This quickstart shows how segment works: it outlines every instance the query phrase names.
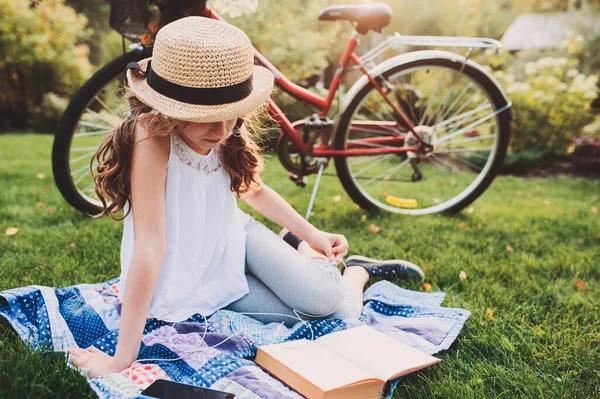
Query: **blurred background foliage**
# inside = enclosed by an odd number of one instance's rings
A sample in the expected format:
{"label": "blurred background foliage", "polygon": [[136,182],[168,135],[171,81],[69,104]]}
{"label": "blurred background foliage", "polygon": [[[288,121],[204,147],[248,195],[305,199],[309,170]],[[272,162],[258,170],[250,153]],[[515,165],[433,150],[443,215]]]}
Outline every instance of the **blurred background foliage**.
{"label": "blurred background foliage", "polygon": [[50,93],[65,98],[72,94],[89,76],[92,70],[87,43],[89,32],[86,28],[88,19],[60,1],[41,1],[34,3],[18,0],[0,0],[0,85],[0,129],[28,128],[36,111],[46,102],[45,97]]}
{"label": "blurred background foliage", "polygon": [[[0,20],[0,130],[17,130],[53,131],[70,97],[95,70],[122,52],[122,37],[108,27],[110,5],[107,0],[0,0],[1,11]],[[571,33],[560,49],[496,53],[489,51],[475,51],[471,57],[489,68],[507,92],[513,103],[513,130],[511,152],[506,163],[526,161],[541,164],[549,159],[564,159],[577,151],[578,145],[600,146],[600,126],[598,96],[598,75],[600,71],[600,33],[584,30]],[[324,93],[334,72],[352,27],[348,22],[322,22],[317,20],[318,12],[327,5],[364,2],[356,0],[209,0],[208,5],[226,14],[226,19],[246,32],[259,50],[291,80],[318,93]],[[599,1],[591,0],[386,0],[395,12],[384,34],[399,32],[404,35],[484,36],[499,40],[518,15],[532,13],[599,12]],[[291,120],[301,119],[314,111],[277,91],[274,96]],[[363,52],[383,38],[380,34],[370,33],[362,38],[358,53]],[[350,72],[341,87],[340,96],[358,76]],[[386,53],[386,57],[397,55],[398,51]],[[413,47],[404,51],[419,50]]]}

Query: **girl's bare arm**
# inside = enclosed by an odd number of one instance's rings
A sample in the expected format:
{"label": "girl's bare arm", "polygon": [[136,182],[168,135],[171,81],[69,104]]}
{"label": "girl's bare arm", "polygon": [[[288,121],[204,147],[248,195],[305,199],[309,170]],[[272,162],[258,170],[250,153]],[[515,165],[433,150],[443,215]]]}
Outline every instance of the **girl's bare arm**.
{"label": "girl's bare arm", "polygon": [[137,357],[145,324],[166,246],[166,222],[165,199],[166,166],[169,153],[169,137],[147,139],[148,134],[141,122],[137,124],[135,142],[132,157],[130,181],[134,231],[134,254],[128,272],[122,307],[119,337],[114,360],[124,368],[129,366]]}
{"label": "girl's bare arm", "polygon": [[241,199],[248,203],[254,209],[269,219],[293,232],[299,237],[309,242],[313,235],[319,231],[319,230],[302,217],[283,197],[264,183],[258,174],[256,177],[260,184],[251,191],[242,196]]}
{"label": "girl's bare arm", "polygon": [[266,186],[258,174],[255,174],[256,179],[259,184],[250,191],[241,196],[241,199],[245,201],[258,212],[269,219],[291,231],[299,237],[304,240],[315,250],[325,255],[331,261],[335,261],[336,265],[348,252],[349,245],[345,237],[340,234],[333,234],[322,231],[316,228],[305,219],[280,195],[268,186]]}

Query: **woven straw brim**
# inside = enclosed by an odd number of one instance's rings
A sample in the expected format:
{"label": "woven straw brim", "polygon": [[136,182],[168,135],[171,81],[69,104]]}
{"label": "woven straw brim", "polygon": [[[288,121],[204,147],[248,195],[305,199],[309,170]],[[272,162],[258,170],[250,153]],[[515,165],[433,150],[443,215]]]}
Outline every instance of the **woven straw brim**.
{"label": "woven straw brim", "polygon": [[[239,101],[220,105],[200,105],[181,102],[165,96],[157,92],[148,85],[146,78],[139,74],[135,74],[131,69],[127,70],[126,76],[130,87],[140,101],[167,116],[180,120],[192,122],[216,122],[236,119],[250,113],[268,100],[273,88],[274,78],[271,72],[263,67],[254,65],[253,70],[253,88],[251,93],[245,98]],[[147,63],[152,58],[147,58],[138,62],[142,70],[146,70]]]}

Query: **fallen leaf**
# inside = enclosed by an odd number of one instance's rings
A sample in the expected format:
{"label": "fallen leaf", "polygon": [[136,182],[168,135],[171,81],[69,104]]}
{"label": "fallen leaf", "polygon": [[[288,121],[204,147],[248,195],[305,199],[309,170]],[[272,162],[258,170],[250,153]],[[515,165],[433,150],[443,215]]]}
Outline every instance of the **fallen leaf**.
{"label": "fallen leaf", "polygon": [[388,195],[389,197],[389,192],[387,191],[383,191],[383,193],[382,194],[387,197]]}
{"label": "fallen leaf", "polygon": [[363,214],[362,216],[361,214],[361,221],[366,221],[367,219],[367,215]]}
{"label": "fallen leaf", "polygon": [[370,232],[375,234],[379,232],[380,231],[380,227],[374,224],[371,224],[369,227]]}
{"label": "fallen leaf", "polygon": [[56,211],[56,207],[52,206],[48,206],[48,208],[47,209],[49,213],[55,213]]}
{"label": "fallen leaf", "polygon": [[467,279],[467,275],[465,271],[460,271],[459,275],[459,279],[462,281],[465,281]]}
{"label": "fallen leaf", "polygon": [[450,182],[451,186],[456,186],[457,182],[454,180],[453,180]]}
{"label": "fallen leaf", "polygon": [[431,291],[432,287],[432,285],[428,283],[425,282],[421,284],[420,289],[421,291],[425,291],[427,292]]}
{"label": "fallen leaf", "polygon": [[509,244],[507,244],[506,249],[508,251],[512,253],[516,252],[515,251],[513,247]]}
{"label": "fallen leaf", "polygon": [[537,191],[535,192],[541,192],[542,190],[540,186],[536,186],[535,190]]}
{"label": "fallen leaf", "polygon": [[468,209],[468,213],[473,213],[474,210],[473,207],[469,207]]}
{"label": "fallen leaf", "polygon": [[577,280],[574,280],[575,286],[576,284],[577,289],[582,291],[585,290],[585,285],[583,281],[579,279],[575,279]]}
{"label": "fallen leaf", "polygon": [[480,221],[477,225],[478,230],[479,229],[482,229],[482,224]]}
{"label": "fallen leaf", "polygon": [[600,233],[598,233],[595,237],[596,239],[600,239]]}
{"label": "fallen leaf", "polygon": [[578,238],[577,237],[576,242],[580,245],[584,244],[584,239],[582,238]]}
{"label": "fallen leaf", "polygon": [[45,207],[45,204],[42,202],[37,202],[36,205],[37,208],[40,209]]}
{"label": "fallen leaf", "polygon": [[488,308],[486,311],[486,314],[489,319],[493,319],[494,317],[494,315],[493,310]]}
{"label": "fallen leaf", "polygon": [[598,213],[598,209],[595,207],[591,207],[591,209],[590,209],[593,214],[597,214]]}
{"label": "fallen leaf", "polygon": [[41,173],[39,173],[35,176],[39,179],[40,179],[40,180],[45,178],[45,174]]}
{"label": "fallen leaf", "polygon": [[73,242],[72,242],[67,245],[71,248],[75,248],[76,246],[77,245]]}
{"label": "fallen leaf", "polygon": [[18,230],[18,228],[14,227],[8,227],[6,230],[5,235],[7,236],[11,236],[17,234]]}
{"label": "fallen leaf", "polygon": [[332,198],[334,202],[338,202],[341,201],[342,198],[341,195],[337,195]]}
{"label": "fallen leaf", "polygon": [[48,185],[44,185],[43,188],[44,191],[48,191],[49,187]]}
{"label": "fallen leaf", "polygon": [[551,201],[549,200],[545,200],[544,203],[546,206],[550,206],[551,205]]}
{"label": "fallen leaf", "polygon": [[463,223],[462,221],[459,225],[460,228],[466,230],[470,230],[469,223],[470,222],[465,221]]}
{"label": "fallen leaf", "polygon": [[439,198],[434,198],[433,201],[436,205],[437,204],[441,203],[441,199]]}
{"label": "fallen leaf", "polygon": [[359,205],[357,204],[356,203],[355,208],[356,210],[360,210],[361,209]]}

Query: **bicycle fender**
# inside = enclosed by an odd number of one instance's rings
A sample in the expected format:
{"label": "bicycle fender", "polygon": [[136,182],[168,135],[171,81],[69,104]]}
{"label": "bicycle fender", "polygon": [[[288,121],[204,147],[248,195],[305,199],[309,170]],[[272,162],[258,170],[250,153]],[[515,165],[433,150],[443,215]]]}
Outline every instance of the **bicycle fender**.
{"label": "bicycle fender", "polygon": [[[458,54],[449,51],[433,50],[421,50],[402,54],[391,58],[377,65],[368,71],[369,75],[374,78],[379,76],[389,69],[403,64],[407,64],[412,62],[435,59],[444,59],[459,64],[465,63],[470,67],[482,73],[494,83],[500,91],[507,104],[509,100],[506,94],[496,78],[479,64]],[[339,116],[343,115],[353,99],[359,91],[369,84],[369,80],[367,76],[363,74],[350,88],[344,97],[340,108]]]}

